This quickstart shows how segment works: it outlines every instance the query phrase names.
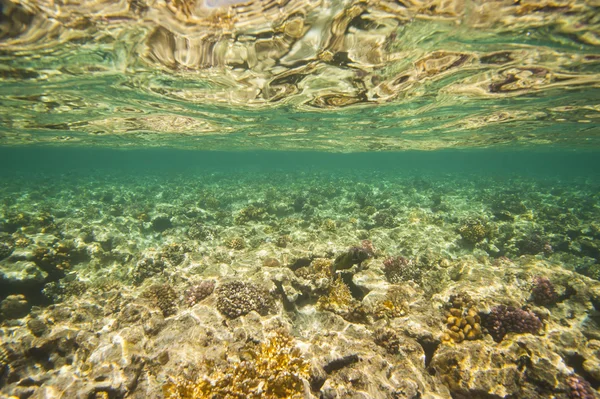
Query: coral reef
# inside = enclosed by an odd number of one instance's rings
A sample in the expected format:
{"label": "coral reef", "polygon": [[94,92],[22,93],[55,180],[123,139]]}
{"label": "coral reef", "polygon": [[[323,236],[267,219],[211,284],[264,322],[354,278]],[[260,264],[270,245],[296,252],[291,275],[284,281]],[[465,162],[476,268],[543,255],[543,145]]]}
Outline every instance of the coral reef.
{"label": "coral reef", "polygon": [[392,319],[393,318],[405,316],[409,311],[408,295],[402,287],[391,287],[386,293],[386,294],[381,300],[377,301],[374,307],[373,313],[376,318]]}
{"label": "coral reef", "polygon": [[187,232],[187,236],[191,239],[196,240],[210,240],[216,238],[217,233],[213,227],[200,223],[195,223],[190,226]]}
{"label": "coral reef", "polygon": [[153,276],[158,275],[162,273],[166,265],[162,259],[158,259],[151,257],[146,257],[137,262],[137,263],[131,272],[131,278],[134,284],[141,284],[144,280]]}
{"label": "coral reef", "polygon": [[152,301],[154,305],[160,309],[162,313],[165,317],[175,314],[177,310],[177,306],[178,296],[174,289],[168,284],[156,284],[151,286],[144,292],[144,296],[148,298]]}
{"label": "coral reef", "polygon": [[461,293],[451,296],[446,307],[444,319],[448,331],[443,334],[442,339],[445,342],[452,342],[459,343],[465,340],[474,340],[482,338],[483,334],[480,317],[477,309],[473,301],[467,293]]}
{"label": "coral reef", "polygon": [[491,309],[493,310],[484,318],[484,325],[492,336],[496,342],[501,342],[507,333],[526,333],[535,334],[539,333],[543,326],[542,322],[532,311],[520,309],[512,306],[499,305]]}
{"label": "coral reef", "polygon": [[317,303],[317,307],[324,310],[327,310],[339,313],[348,313],[352,309],[354,300],[347,285],[339,278],[337,278],[332,285],[327,295],[320,298]]}
{"label": "coral reef", "polygon": [[388,353],[392,354],[398,354],[400,350],[401,341],[399,336],[397,332],[390,328],[378,328],[374,333],[374,340],[377,345],[385,348]]}
{"label": "coral reef", "polygon": [[567,378],[567,382],[569,389],[568,395],[570,399],[593,399],[597,397],[594,393],[594,391],[590,384],[577,375],[572,375]]}
{"label": "coral reef", "polygon": [[310,365],[308,361],[303,358],[300,351],[295,345],[294,339],[285,333],[278,331],[266,341],[257,346],[250,345],[243,349],[246,359],[236,363],[229,362],[220,367],[210,362],[205,363],[210,372],[204,376],[197,376],[193,381],[182,377],[176,377],[163,386],[164,398],[169,399],[233,398],[261,398],[268,399],[287,398],[292,399],[305,397],[305,390],[303,381],[308,378]]}
{"label": "coral reef", "polygon": [[396,284],[402,282],[411,280],[416,282],[420,282],[422,277],[422,271],[414,265],[413,260],[400,256],[388,257],[383,262],[385,276],[390,283]]}
{"label": "coral reef", "polygon": [[480,242],[489,235],[489,227],[485,223],[480,220],[476,219],[468,219],[462,223],[462,225],[458,228],[458,232],[465,241],[470,244],[475,244]]}
{"label": "coral reef", "polygon": [[0,317],[7,319],[17,319],[26,316],[29,312],[30,306],[26,299],[24,295],[20,294],[15,295],[10,295],[0,302]]}
{"label": "coral reef", "polygon": [[244,224],[250,221],[256,221],[260,220],[266,216],[266,210],[264,207],[252,204],[240,210],[234,218],[235,224]]}
{"label": "coral reef", "polygon": [[52,275],[62,275],[66,270],[70,269],[72,264],[70,246],[59,242],[51,247],[40,247],[36,248],[33,255],[34,257],[34,262],[42,269]]}
{"label": "coral reef", "polygon": [[[12,252],[0,261],[0,392],[0,397],[45,397],[50,391],[77,398],[114,397],[230,397],[383,398],[564,398],[592,395],[599,379],[600,323],[596,317],[600,301],[600,282],[591,278],[598,267],[600,231],[596,184],[590,181],[568,182],[515,178],[509,193],[503,184],[487,177],[465,181],[463,177],[411,177],[392,173],[328,174],[286,172],[264,175],[244,171],[132,179],[104,176],[56,178],[50,187],[42,180],[5,179],[0,187],[0,217],[10,228],[1,227],[0,239]],[[461,238],[458,229],[475,215],[489,233],[476,243]],[[552,247],[552,251],[525,250],[522,245],[533,231]],[[235,216],[249,205],[265,209],[248,219]],[[151,226],[156,217],[166,217],[171,225],[160,233]],[[324,231],[323,222],[329,219],[336,223],[335,231]],[[227,245],[229,238],[239,238],[244,245]]]}
{"label": "coral reef", "polygon": [[241,250],[245,248],[246,247],[246,243],[244,239],[240,237],[235,237],[226,241],[225,244],[228,248],[237,250]]}
{"label": "coral reef", "polygon": [[327,219],[323,221],[321,225],[323,230],[325,231],[334,232],[337,228],[337,224],[334,220],[330,219]]}
{"label": "coral reef", "polygon": [[215,285],[215,280],[205,280],[193,285],[186,290],[184,296],[185,303],[189,306],[193,306],[209,296],[213,293]]}
{"label": "coral reef", "polygon": [[265,313],[272,304],[272,300],[268,292],[253,284],[240,281],[230,281],[217,287],[216,292],[216,308],[224,315],[229,318],[236,318],[247,314],[253,311],[260,313]]}
{"label": "coral reef", "polygon": [[161,258],[167,260],[171,265],[176,266],[180,265],[185,259],[185,252],[187,252],[186,248],[180,244],[173,243],[164,247],[161,252],[160,255]]}
{"label": "coral reef", "polygon": [[541,253],[548,255],[552,253],[553,251],[552,247],[547,239],[540,234],[536,233],[531,233],[516,243],[520,254],[528,254],[535,255]]}
{"label": "coral reef", "polygon": [[550,305],[555,304],[558,300],[558,295],[551,281],[546,277],[538,276],[533,279],[533,285],[531,295],[534,303],[538,305]]}
{"label": "coral reef", "polygon": [[0,242],[0,260],[6,258],[11,255],[14,249],[11,245],[10,247],[7,243],[4,243]]}
{"label": "coral reef", "polygon": [[280,235],[275,241],[275,245],[281,248],[286,248],[289,242],[290,243],[292,241],[291,237],[288,235]]}

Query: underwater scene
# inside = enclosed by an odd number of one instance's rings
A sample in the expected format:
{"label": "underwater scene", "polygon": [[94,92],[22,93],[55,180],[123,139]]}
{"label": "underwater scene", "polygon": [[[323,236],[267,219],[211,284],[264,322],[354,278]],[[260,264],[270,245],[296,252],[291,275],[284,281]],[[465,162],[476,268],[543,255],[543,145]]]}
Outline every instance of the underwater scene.
{"label": "underwater scene", "polygon": [[285,399],[600,399],[600,2],[591,0],[0,0],[0,399]]}

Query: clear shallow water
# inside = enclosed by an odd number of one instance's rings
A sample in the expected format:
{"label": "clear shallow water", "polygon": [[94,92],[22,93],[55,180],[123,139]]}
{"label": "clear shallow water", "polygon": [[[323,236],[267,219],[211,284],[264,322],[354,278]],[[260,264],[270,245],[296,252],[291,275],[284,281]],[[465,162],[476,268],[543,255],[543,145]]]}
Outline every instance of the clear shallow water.
{"label": "clear shallow water", "polygon": [[[213,152],[164,149],[115,150],[32,146],[0,149],[0,392],[6,396],[42,398],[49,392],[63,392],[64,397],[202,398],[219,397],[293,398],[346,397],[377,398],[442,398],[501,397],[507,392],[515,398],[594,398],[600,383],[597,377],[600,293],[600,165],[595,151],[549,151],[447,150],[336,154],[320,152]],[[485,389],[491,396],[476,396]]]}
{"label": "clear shallow water", "polygon": [[0,398],[304,398],[551,399],[597,398],[600,381],[600,155],[599,148],[600,22],[597,4],[587,1],[275,1],[22,1],[0,1]]}

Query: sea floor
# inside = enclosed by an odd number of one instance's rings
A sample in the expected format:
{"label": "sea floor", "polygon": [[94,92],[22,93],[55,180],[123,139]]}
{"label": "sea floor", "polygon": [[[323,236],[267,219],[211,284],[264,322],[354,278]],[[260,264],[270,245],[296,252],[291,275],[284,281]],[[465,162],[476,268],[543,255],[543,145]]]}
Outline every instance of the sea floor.
{"label": "sea floor", "polygon": [[0,397],[29,398],[597,398],[600,385],[600,192],[596,179],[452,174],[404,174],[395,172],[231,171],[200,174],[28,173],[2,177],[0,188]]}

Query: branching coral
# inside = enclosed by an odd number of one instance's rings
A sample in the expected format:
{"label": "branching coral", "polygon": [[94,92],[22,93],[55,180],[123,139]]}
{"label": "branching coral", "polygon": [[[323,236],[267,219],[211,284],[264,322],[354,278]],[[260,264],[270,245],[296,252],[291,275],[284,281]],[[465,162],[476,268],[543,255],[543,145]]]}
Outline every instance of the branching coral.
{"label": "branching coral", "polygon": [[321,227],[322,229],[326,231],[332,232],[336,230],[337,226],[337,224],[334,220],[330,219],[326,219],[322,222]]}
{"label": "branching coral", "polygon": [[332,260],[325,258],[316,258],[312,260],[309,266],[304,266],[299,268],[295,270],[295,274],[299,277],[310,280],[316,280],[320,279],[325,278],[331,279]]}
{"label": "branching coral", "polygon": [[198,377],[194,380],[190,380],[183,377],[176,377],[163,386],[163,392],[166,399],[178,399],[247,398],[251,399],[304,398],[304,385],[302,380],[307,378],[309,374],[309,363],[303,358],[299,349],[295,346],[293,338],[283,332],[278,332],[266,342],[258,346],[248,345],[242,352],[247,355],[247,359],[236,363],[230,362],[223,367],[214,367],[213,362],[205,361],[205,365],[210,371],[208,375]]}
{"label": "branching coral", "polygon": [[405,316],[409,312],[408,296],[406,292],[399,287],[392,287],[386,294],[384,298],[376,303],[374,307],[374,313],[375,317],[388,319]]}
{"label": "branching coral", "polygon": [[239,237],[235,237],[226,241],[225,244],[228,248],[238,250],[244,249],[246,245],[245,241],[243,238]]}
{"label": "branching coral", "polygon": [[328,295],[320,297],[317,303],[317,308],[324,310],[328,310],[338,314],[347,314],[353,311],[357,305],[357,301],[352,296],[349,288],[339,276],[330,288]]}
{"label": "branching coral", "polygon": [[557,302],[558,296],[551,281],[545,277],[539,276],[534,279],[533,284],[532,291],[531,295],[534,302],[539,305],[551,305]]}
{"label": "branching coral", "polygon": [[390,328],[379,328],[374,333],[374,340],[377,345],[385,348],[387,352],[391,354],[395,354],[399,353],[401,341],[399,336],[397,332]]}
{"label": "branching coral", "polygon": [[485,319],[485,326],[496,342],[502,341],[505,335],[510,332],[519,333],[527,333],[536,334],[542,329],[543,325],[540,319],[531,311],[517,308],[510,306],[500,305],[493,308]]}
{"label": "branching coral", "polygon": [[482,221],[475,219],[467,219],[458,229],[458,231],[461,236],[463,240],[471,244],[475,244],[481,241],[488,236],[489,232],[489,228]]}
{"label": "branching coral", "polygon": [[204,280],[192,286],[186,290],[185,295],[185,301],[189,306],[193,306],[201,301],[213,293],[215,284],[215,280]]}
{"label": "branching coral", "polygon": [[421,281],[422,275],[421,270],[416,267],[413,260],[400,256],[388,257],[383,261],[384,267],[384,272],[388,281],[393,284],[411,280],[417,282],[417,283]]}

